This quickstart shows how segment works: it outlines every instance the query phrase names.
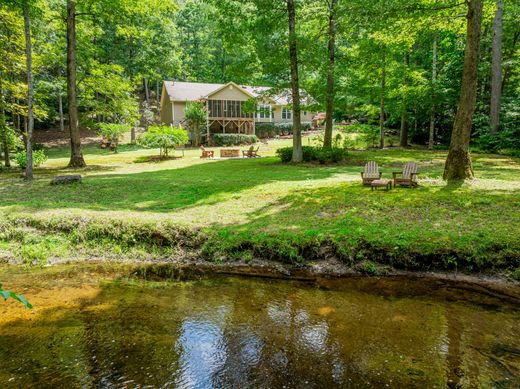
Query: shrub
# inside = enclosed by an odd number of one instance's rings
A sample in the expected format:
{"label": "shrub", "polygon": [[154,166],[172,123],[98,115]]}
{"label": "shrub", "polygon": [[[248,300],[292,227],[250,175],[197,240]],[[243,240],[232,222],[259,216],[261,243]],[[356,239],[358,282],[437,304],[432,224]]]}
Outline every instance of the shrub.
{"label": "shrub", "polygon": [[138,139],[138,144],[148,148],[160,148],[160,158],[168,157],[169,150],[173,149],[177,146],[185,144],[188,142],[188,136],[185,129],[178,127],[172,127],[164,125],[155,125],[149,127],[147,132],[140,135]]}
{"label": "shrub", "polygon": [[[45,154],[44,150],[33,150],[33,166],[36,167],[40,166],[43,163],[47,160],[47,156]],[[21,169],[26,169],[27,165],[27,156],[26,151],[21,151],[15,155],[15,159],[17,163]]]}
{"label": "shrub", "polygon": [[213,134],[213,140],[216,146],[225,146],[240,145],[247,144],[247,145],[255,143],[259,140],[256,135],[236,134]]}
{"label": "shrub", "polygon": [[118,143],[123,134],[131,130],[131,126],[125,124],[107,123],[101,123],[99,127],[98,133],[105,139],[109,142],[114,151],[116,151]]}
{"label": "shrub", "polygon": [[[347,150],[337,147],[330,148],[326,148],[310,146],[302,146],[303,156],[303,162],[318,162],[322,164],[342,162],[348,155]],[[285,148],[281,148],[277,150],[277,155],[280,157],[282,162],[286,163],[292,160],[293,147],[287,147]]]}
{"label": "shrub", "polygon": [[[282,135],[288,135],[292,134],[293,128],[292,122],[282,122],[280,123],[255,123],[255,129],[256,135],[260,138],[274,137]],[[301,127],[302,131],[309,130],[312,126],[312,122],[302,122]]]}

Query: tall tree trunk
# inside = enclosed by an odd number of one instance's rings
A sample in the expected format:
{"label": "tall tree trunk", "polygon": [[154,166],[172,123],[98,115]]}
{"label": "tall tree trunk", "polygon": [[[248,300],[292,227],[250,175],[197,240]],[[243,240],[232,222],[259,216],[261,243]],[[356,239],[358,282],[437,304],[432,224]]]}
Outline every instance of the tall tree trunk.
{"label": "tall tree trunk", "polygon": [[428,149],[432,150],[434,146],[435,126],[436,95],[435,90],[436,90],[437,70],[437,32],[435,31],[434,35],[432,57],[432,85],[433,89],[431,111],[430,116],[429,139],[428,145]]}
{"label": "tall tree trunk", "polygon": [[160,99],[160,93],[159,80],[157,80],[156,85],[156,100],[158,109],[159,109]]}
{"label": "tall tree trunk", "polygon": [[328,52],[329,59],[327,73],[326,109],[326,124],[324,136],[324,142],[323,146],[327,148],[332,148],[333,119],[333,110],[335,93],[334,88],[335,58],[335,48],[336,26],[335,12],[337,4],[337,0],[331,0],[329,9]]}
{"label": "tall tree trunk", "polygon": [[491,134],[496,134],[498,131],[500,119],[501,90],[502,74],[501,56],[502,42],[502,30],[503,8],[503,0],[497,0],[497,7],[493,21],[492,61],[491,82],[490,120],[491,125],[490,130]]}
{"label": "tall tree trunk", "polygon": [[386,74],[386,54],[383,50],[383,59],[381,73],[381,77],[380,100],[380,114],[379,121],[380,129],[379,144],[379,148],[384,148],[384,133],[385,111],[385,96]]}
{"label": "tall tree trunk", "polygon": [[469,151],[469,147],[473,116],[476,102],[477,74],[479,55],[483,2],[482,0],[471,0],[468,2],[467,25],[467,34],[464,55],[464,64],[462,78],[460,98],[452,132],[451,141],[443,175],[444,179],[449,180],[471,178],[474,174]]}
{"label": "tall tree trunk", "polygon": [[297,45],[296,30],[295,26],[296,20],[295,4],[294,0],[287,0],[289,32],[289,48],[290,60],[291,78],[292,100],[293,122],[293,149],[292,162],[301,162],[303,158],[301,131],[301,119],[300,102],[299,79],[297,53]]}
{"label": "tall tree trunk", "polygon": [[26,48],[26,67],[28,90],[27,100],[28,114],[26,149],[26,160],[25,179],[33,179],[33,167],[32,144],[34,121],[33,81],[32,68],[31,36],[30,27],[29,5],[27,1],[24,4],[23,12],[24,20],[24,28]]}
{"label": "tall tree trunk", "polygon": [[148,80],[145,76],[143,79],[144,90],[145,94],[145,100],[148,104],[149,100],[149,89]]}
{"label": "tall tree trunk", "polygon": [[3,151],[4,163],[5,167],[10,167],[9,145],[8,140],[6,124],[5,117],[5,112],[3,96],[3,91],[1,83],[2,80],[0,78],[0,129],[2,136],[2,146]]}
{"label": "tall tree trunk", "polygon": [[61,92],[59,92],[58,100],[59,106],[59,113],[60,127],[60,131],[63,132],[64,132],[64,124],[63,105],[63,97]]}
{"label": "tall tree trunk", "polygon": [[[408,117],[407,108],[406,93],[402,100],[401,115],[400,145],[402,147],[408,147]],[[407,52],[404,57],[404,66],[403,81],[403,85],[406,87],[408,83],[408,79],[407,75],[409,63],[409,55]]]}
{"label": "tall tree trunk", "polygon": [[75,5],[75,0],[67,0],[67,87],[68,103],[69,125],[71,144],[71,155],[68,167],[83,167],[86,165],[81,150],[81,141],[79,128],[76,95],[76,31],[75,20],[76,16]]}

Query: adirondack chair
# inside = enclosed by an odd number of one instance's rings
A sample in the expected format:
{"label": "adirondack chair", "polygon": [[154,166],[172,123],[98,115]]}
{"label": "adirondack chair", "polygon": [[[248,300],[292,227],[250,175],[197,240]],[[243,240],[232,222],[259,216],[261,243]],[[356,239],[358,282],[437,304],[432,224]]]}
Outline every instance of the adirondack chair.
{"label": "adirondack chair", "polygon": [[397,184],[405,186],[414,187],[418,186],[417,179],[418,169],[416,163],[412,162],[407,162],[404,167],[403,172],[393,172],[394,188]]}
{"label": "adirondack chair", "polygon": [[370,161],[365,165],[364,170],[361,174],[363,185],[371,185],[372,181],[380,179],[382,174],[379,170],[377,163],[373,161]]}
{"label": "adirondack chair", "polygon": [[258,153],[259,147],[259,145],[256,149],[255,151],[254,146],[251,146],[248,150],[244,151],[242,151],[244,159],[245,158],[250,158],[259,157]]}
{"label": "adirondack chair", "polygon": [[213,158],[214,156],[214,151],[212,150],[207,150],[203,147],[205,146],[200,146],[202,153],[201,158]]}

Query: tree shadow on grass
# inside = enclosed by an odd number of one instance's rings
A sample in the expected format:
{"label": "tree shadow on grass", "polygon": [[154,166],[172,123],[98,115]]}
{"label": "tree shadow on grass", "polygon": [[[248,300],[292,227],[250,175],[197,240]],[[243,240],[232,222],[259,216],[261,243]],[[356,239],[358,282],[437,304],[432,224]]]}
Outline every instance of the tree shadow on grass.
{"label": "tree shadow on grass", "polygon": [[[357,183],[346,183],[334,186],[298,190],[263,207],[247,213],[247,222],[225,226],[228,232],[246,237],[262,234],[304,234],[308,236],[315,234],[336,234],[380,240],[386,240],[388,244],[410,236],[419,242],[426,237],[450,239],[451,234],[471,234],[478,231],[484,231],[491,236],[498,230],[503,231],[505,240],[510,234],[505,232],[520,228],[520,217],[517,211],[520,198],[517,194],[506,191],[501,192],[471,189],[456,196],[452,193],[461,188],[459,183],[442,187],[395,188],[390,191],[371,191],[369,187],[364,187]],[[215,229],[223,228],[221,222],[217,222],[212,225]]]}
{"label": "tree shadow on grass", "polygon": [[121,210],[167,212],[221,199],[217,195],[236,194],[268,183],[280,181],[300,181],[326,179],[336,174],[348,172],[348,168],[339,166],[318,168],[294,165],[283,165],[273,158],[254,160],[230,160],[204,163],[173,169],[127,174],[94,175],[86,177],[81,185],[52,187],[45,181],[16,186],[0,186],[1,205],[8,207],[12,206],[20,210],[48,210],[60,208],[72,208],[113,211]]}

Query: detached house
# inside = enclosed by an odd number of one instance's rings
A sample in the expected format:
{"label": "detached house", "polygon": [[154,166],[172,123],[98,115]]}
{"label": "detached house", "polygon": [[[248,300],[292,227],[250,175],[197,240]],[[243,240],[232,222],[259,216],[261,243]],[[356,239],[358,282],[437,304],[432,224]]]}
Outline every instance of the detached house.
{"label": "detached house", "polygon": [[[208,114],[205,133],[203,137],[208,137],[215,133],[232,133],[255,134],[255,123],[270,122],[292,122],[292,111],[289,106],[290,102],[290,92],[286,91],[274,96],[269,93],[270,87],[256,87],[239,85],[233,82],[225,84],[217,84],[169,81],[164,81],[160,105],[160,114],[162,123],[185,126],[185,110],[187,102],[202,99],[207,102]],[[252,99],[258,104],[256,113],[244,112],[244,104]],[[302,111],[301,121],[311,121],[316,112]]]}

